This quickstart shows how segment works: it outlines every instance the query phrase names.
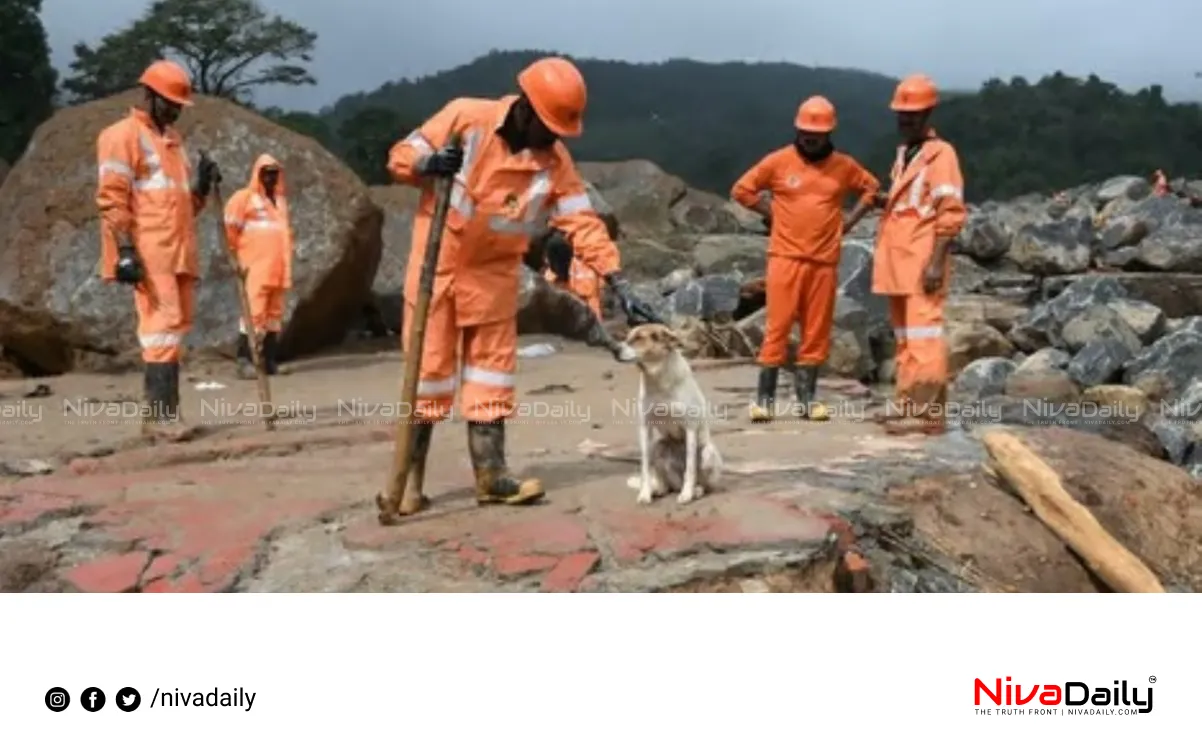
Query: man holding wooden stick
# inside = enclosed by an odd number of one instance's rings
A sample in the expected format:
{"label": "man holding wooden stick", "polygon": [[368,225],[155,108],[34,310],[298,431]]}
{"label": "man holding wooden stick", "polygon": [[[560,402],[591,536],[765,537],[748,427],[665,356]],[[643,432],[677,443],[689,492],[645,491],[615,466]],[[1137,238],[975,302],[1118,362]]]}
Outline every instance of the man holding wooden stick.
{"label": "man holding wooden stick", "polygon": [[254,164],[247,187],[235,192],[224,208],[224,222],[227,244],[237,258],[240,267],[246,271],[245,287],[251,311],[250,329],[245,319],[240,321],[237,351],[238,376],[243,379],[257,379],[257,373],[252,360],[251,343],[259,343],[265,374],[279,374],[279,337],[282,330],[287,291],[291,286],[293,240],[283,174],[279,162],[268,154],[261,154]]}
{"label": "man holding wooden stick", "polygon": [[[412,320],[434,207],[436,178],[455,177],[431,296],[417,393],[410,469],[401,512],[406,515],[424,508],[423,475],[435,423],[450,416],[456,389],[461,387],[460,412],[467,421],[469,450],[475,477],[478,504],[523,505],[542,499],[546,492],[538,479],[516,479],[508,469],[505,450],[505,420],[515,413],[518,293],[522,262],[530,239],[549,225],[566,234],[580,260],[610,285],[628,316],[652,315],[634,295],[620,272],[619,252],[593,207],[562,138],[580,136],[587,97],[585,82],[576,67],[564,58],[542,58],[518,76],[519,93],[494,100],[463,98],[454,100],[390,150],[388,169],[396,181],[422,187],[407,272],[403,324],[404,349],[411,349]],[[453,136],[462,137],[462,148],[452,145]]]}

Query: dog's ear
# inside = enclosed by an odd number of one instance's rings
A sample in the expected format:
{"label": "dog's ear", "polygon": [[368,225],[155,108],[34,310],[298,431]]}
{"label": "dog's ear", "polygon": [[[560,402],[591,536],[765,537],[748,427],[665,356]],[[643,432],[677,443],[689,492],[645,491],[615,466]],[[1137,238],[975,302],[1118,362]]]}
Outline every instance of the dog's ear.
{"label": "dog's ear", "polygon": [[678,351],[684,349],[684,342],[681,336],[676,332],[669,328],[665,328],[663,332],[667,347]]}

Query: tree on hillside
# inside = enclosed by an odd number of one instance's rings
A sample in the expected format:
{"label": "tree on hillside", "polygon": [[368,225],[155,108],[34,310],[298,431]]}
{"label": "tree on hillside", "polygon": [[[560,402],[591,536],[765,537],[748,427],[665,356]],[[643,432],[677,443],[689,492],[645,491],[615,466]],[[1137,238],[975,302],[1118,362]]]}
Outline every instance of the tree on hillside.
{"label": "tree on hillside", "polygon": [[50,61],[49,49],[44,28],[40,20],[41,0],[0,0],[0,160],[15,162],[23,152],[33,131],[52,113],[56,89],[57,75]]}
{"label": "tree on hillside", "polygon": [[394,109],[375,107],[361,110],[343,122],[338,130],[338,153],[348,165],[369,185],[389,184],[391,180],[386,168],[388,153],[392,146],[419,125],[420,121],[407,120],[405,116]]}
{"label": "tree on hillside", "polygon": [[156,0],[131,26],[104,37],[95,48],[81,42],[74,47],[76,58],[71,64],[72,75],[64,81],[64,87],[78,102],[104,97],[133,87],[144,67],[156,58],[174,58],[188,68],[197,92],[247,102],[256,88],[267,85],[312,85],[316,82],[304,63],[310,63],[318,35],[300,25],[276,15],[269,15],[256,0]]}

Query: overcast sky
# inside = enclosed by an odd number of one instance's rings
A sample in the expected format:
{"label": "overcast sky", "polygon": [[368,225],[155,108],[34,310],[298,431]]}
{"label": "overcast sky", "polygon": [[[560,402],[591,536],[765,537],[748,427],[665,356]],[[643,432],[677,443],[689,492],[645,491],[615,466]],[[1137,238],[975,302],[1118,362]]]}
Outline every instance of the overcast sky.
{"label": "overcast sky", "polygon": [[[1202,26],[1202,3],[1189,0],[843,0],[839,2],[802,0],[453,0],[445,5],[406,0],[262,0],[263,5],[319,33],[314,87],[266,91],[260,102],[314,110],[349,92],[373,89],[385,81],[431,73],[465,63],[491,49],[550,48],[575,55],[642,62],[681,56],[708,61],[739,60],[789,61],[802,64],[861,68],[898,76],[922,70],[946,87],[973,87],[988,77],[1022,75],[1035,78],[1058,69],[1077,76],[1092,72],[1130,89],[1159,81],[1172,99],[1202,99],[1202,80],[1193,76],[1202,64],[1197,38]],[[43,13],[56,65],[65,70],[75,41],[92,41],[127,24],[150,4],[147,0],[44,0]]]}

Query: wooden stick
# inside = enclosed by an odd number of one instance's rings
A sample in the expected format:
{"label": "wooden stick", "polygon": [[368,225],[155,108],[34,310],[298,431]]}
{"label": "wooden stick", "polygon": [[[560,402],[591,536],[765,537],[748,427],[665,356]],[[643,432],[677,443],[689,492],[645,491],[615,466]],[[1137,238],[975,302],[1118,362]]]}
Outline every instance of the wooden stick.
{"label": "wooden stick", "polygon": [[262,356],[262,340],[253,325],[253,316],[246,288],[246,270],[241,267],[236,256],[230,248],[225,233],[223,208],[224,204],[221,194],[220,185],[215,183],[212,188],[214,210],[218,221],[217,229],[220,249],[226,256],[235,275],[243,325],[247,330],[250,342],[250,350],[257,377],[257,389],[265,430],[274,431],[275,413],[272,403],[270,386]]}
{"label": "wooden stick", "polygon": [[[377,497],[379,524],[388,525],[396,523],[397,517],[411,514],[420,510],[420,493],[411,498],[405,498],[411,462],[420,367],[423,355],[428,316],[433,293],[435,278],[454,180],[453,176],[441,178],[436,184],[435,203],[410,330],[408,347],[404,349],[405,364],[402,391],[402,410],[396,425],[396,441],[390,477],[385,494]],[[452,134],[449,146],[460,147],[461,135]]]}
{"label": "wooden stick", "polygon": [[1158,579],[1147,566],[1115,539],[1098,523],[1089,510],[1077,502],[1065,489],[1055,471],[1012,434],[994,430],[983,435],[983,443],[993,461],[994,468],[1019,494],[1040,520],[1079,555],[1089,568],[1114,590],[1120,592],[1161,593],[1166,592]]}

